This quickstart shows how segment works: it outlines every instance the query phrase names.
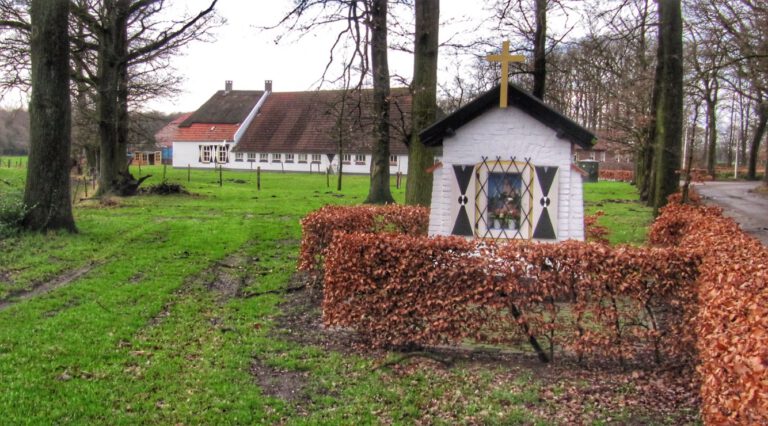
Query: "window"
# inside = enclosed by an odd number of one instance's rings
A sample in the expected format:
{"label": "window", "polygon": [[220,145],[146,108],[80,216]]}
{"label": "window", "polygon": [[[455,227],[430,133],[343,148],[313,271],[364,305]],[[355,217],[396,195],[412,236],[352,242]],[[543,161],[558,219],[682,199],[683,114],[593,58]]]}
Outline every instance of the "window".
{"label": "window", "polygon": [[355,157],[355,164],[362,165],[364,165],[366,161],[366,156],[363,154],[356,154]]}
{"label": "window", "polygon": [[532,184],[533,166],[528,162],[490,160],[486,158],[474,169],[475,183],[475,204],[474,221],[470,220],[471,231],[476,237],[498,239],[529,239],[532,232]]}
{"label": "window", "polygon": [[260,162],[268,162],[269,158],[269,154],[267,153],[260,153]]}
{"label": "window", "polygon": [[235,155],[235,161],[238,162],[242,162],[243,160],[243,153],[241,152],[236,152]]}
{"label": "window", "polygon": [[294,154],[290,153],[287,153],[286,156],[285,162],[289,163],[293,163],[294,161]]}
{"label": "window", "polygon": [[350,164],[351,162],[351,154],[343,154],[341,157],[343,165],[344,164]]}
{"label": "window", "polygon": [[247,158],[249,162],[255,162],[256,160],[256,153],[250,152],[247,154]]}
{"label": "window", "polygon": [[273,153],[272,156],[272,162],[274,163],[278,163],[282,162],[282,154],[278,153]]}
{"label": "window", "polygon": [[227,163],[228,161],[228,154],[229,146],[223,146],[219,145],[221,146],[216,146],[217,150],[217,163]]}
{"label": "window", "polygon": [[520,173],[492,172],[488,174],[488,203],[485,220],[489,228],[513,230],[519,229],[522,212],[522,177]]}
{"label": "window", "polygon": [[301,163],[307,163],[307,154],[298,154],[298,162]]}
{"label": "window", "polygon": [[212,153],[214,147],[210,145],[202,145],[200,146],[199,147],[199,158],[200,162],[205,163],[209,163],[211,162],[213,158]]}
{"label": "window", "polygon": [[311,159],[312,163],[321,163],[321,154],[312,154],[312,155]]}
{"label": "window", "polygon": [[600,161],[605,162],[606,158],[606,152],[604,151],[603,150],[600,154]]}
{"label": "window", "polygon": [[390,165],[392,166],[396,166],[398,163],[398,156],[396,155],[390,155],[389,160]]}

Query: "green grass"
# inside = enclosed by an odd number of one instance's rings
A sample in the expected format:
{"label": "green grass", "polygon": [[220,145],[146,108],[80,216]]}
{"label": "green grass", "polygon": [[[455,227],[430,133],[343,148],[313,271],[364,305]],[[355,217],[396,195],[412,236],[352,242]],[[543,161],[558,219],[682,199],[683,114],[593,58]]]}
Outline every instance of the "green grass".
{"label": "green grass", "polygon": [[602,211],[606,214],[599,219],[599,224],[607,227],[609,231],[608,239],[613,244],[628,244],[639,245],[645,243],[649,226],[653,219],[652,208],[646,206],[638,201],[638,195],[635,187],[623,182],[584,183],[584,202],[586,215],[594,214],[598,211]]}
{"label": "green grass", "polygon": [[[256,277],[245,290],[260,291],[285,287],[294,271],[300,236],[299,220],[310,211],[328,203],[355,204],[365,199],[367,176],[345,176],[343,192],[328,189],[324,175],[262,173],[262,190],[257,192],[254,173],[225,172],[222,188],[214,171],[192,171],[189,183],[186,170],[167,169],[168,179],[185,185],[195,196],[143,196],[119,199],[117,206],[105,207],[94,201],[79,202],[74,208],[79,233],[25,234],[0,241],[0,299],[77,268],[90,267],[90,271],[68,285],[0,310],[0,412],[6,424],[266,424],[286,422],[293,424],[362,424],[384,422],[407,424],[429,416],[435,424],[450,424],[475,421],[493,424],[518,424],[536,422],[526,408],[539,404],[537,384],[526,377],[509,383],[495,383],[493,368],[477,374],[460,365],[449,371],[418,369],[404,373],[375,368],[375,359],[338,353],[286,341],[271,333],[281,295],[221,300],[210,288],[210,267],[235,252],[248,260],[240,273]],[[294,403],[266,395],[249,371],[255,360],[279,371],[293,372],[302,377],[304,397]],[[628,221],[648,210],[621,210],[634,205],[602,202],[607,214],[622,216],[606,222],[616,236],[625,227],[643,228]],[[588,202],[595,206],[604,198],[631,198],[630,186],[600,183],[585,187]],[[0,177],[18,189],[23,186],[24,169],[2,167]],[[154,175],[146,184],[158,183],[163,173],[158,165],[142,169]],[[633,232],[626,240],[639,243],[641,232]],[[396,200],[403,201],[404,189],[393,189]],[[0,182],[0,196],[12,188]]]}

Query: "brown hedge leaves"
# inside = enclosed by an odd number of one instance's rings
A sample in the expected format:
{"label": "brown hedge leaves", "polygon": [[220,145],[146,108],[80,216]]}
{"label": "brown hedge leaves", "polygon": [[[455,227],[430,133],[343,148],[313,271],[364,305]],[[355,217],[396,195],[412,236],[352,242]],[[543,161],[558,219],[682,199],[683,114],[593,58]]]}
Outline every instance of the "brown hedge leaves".
{"label": "brown hedge leaves", "polygon": [[733,220],[723,216],[720,208],[670,203],[651,228],[650,237],[654,243],[680,247],[700,255],[702,259],[697,287],[700,310],[696,323],[697,344],[700,361],[698,370],[702,378],[702,413],[706,422],[712,424],[768,424],[768,309],[768,251],[760,242],[745,234]]}
{"label": "brown hedge leaves", "polygon": [[514,343],[534,336],[549,347],[550,356],[559,349],[582,360],[624,363],[675,362],[692,359],[693,337],[689,332],[694,314],[693,289],[698,259],[679,250],[624,247],[612,248],[604,245],[571,241],[559,244],[515,243],[500,245],[454,237],[423,238],[403,235],[350,233],[336,236],[326,253],[325,288],[323,309],[325,325],[355,328],[374,347],[449,344],[455,344],[468,340],[480,343]]}
{"label": "brown hedge leaves", "polygon": [[395,205],[377,206],[370,205],[356,206],[336,206],[328,205],[307,215],[301,222],[302,228],[302,238],[299,258],[298,269],[310,272],[322,272],[324,252],[330,244],[335,232],[367,232],[371,233],[394,232],[415,235],[426,235],[429,219],[429,209],[424,207]]}

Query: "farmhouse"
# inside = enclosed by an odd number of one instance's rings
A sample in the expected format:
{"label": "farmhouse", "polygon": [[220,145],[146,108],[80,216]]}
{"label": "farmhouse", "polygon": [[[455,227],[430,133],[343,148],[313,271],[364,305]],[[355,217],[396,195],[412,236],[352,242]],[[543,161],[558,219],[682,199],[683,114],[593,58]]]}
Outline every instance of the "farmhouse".
{"label": "farmhouse", "polygon": [[508,98],[499,106],[500,90],[498,86],[421,132],[421,140],[428,146],[441,148],[438,158],[440,166],[434,172],[429,231],[430,235],[458,235],[483,238],[560,241],[568,239],[584,240],[582,185],[582,171],[572,164],[575,146],[587,149],[591,148],[595,135],[556,111],[511,82],[507,87]]}
{"label": "farmhouse", "polygon": [[[339,90],[292,92],[272,92],[272,81],[267,81],[263,91],[232,91],[232,81],[226,81],[225,90],[216,93],[202,106],[179,125],[173,141],[173,166],[178,167],[248,169],[306,172],[342,169],[344,173],[370,173],[373,120],[372,90],[346,91]],[[405,144],[410,127],[411,97],[407,89],[393,89],[390,101],[390,173],[407,172],[407,148]]]}

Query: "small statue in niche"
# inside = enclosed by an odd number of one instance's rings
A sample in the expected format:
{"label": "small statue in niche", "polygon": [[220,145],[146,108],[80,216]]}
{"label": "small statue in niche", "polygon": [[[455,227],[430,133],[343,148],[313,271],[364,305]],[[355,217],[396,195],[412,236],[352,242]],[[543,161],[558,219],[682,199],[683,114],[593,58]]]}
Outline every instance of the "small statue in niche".
{"label": "small statue in niche", "polygon": [[519,174],[494,174],[490,175],[490,195],[488,205],[491,221],[491,226],[496,229],[518,229],[520,225],[522,207],[520,190],[521,178]]}

